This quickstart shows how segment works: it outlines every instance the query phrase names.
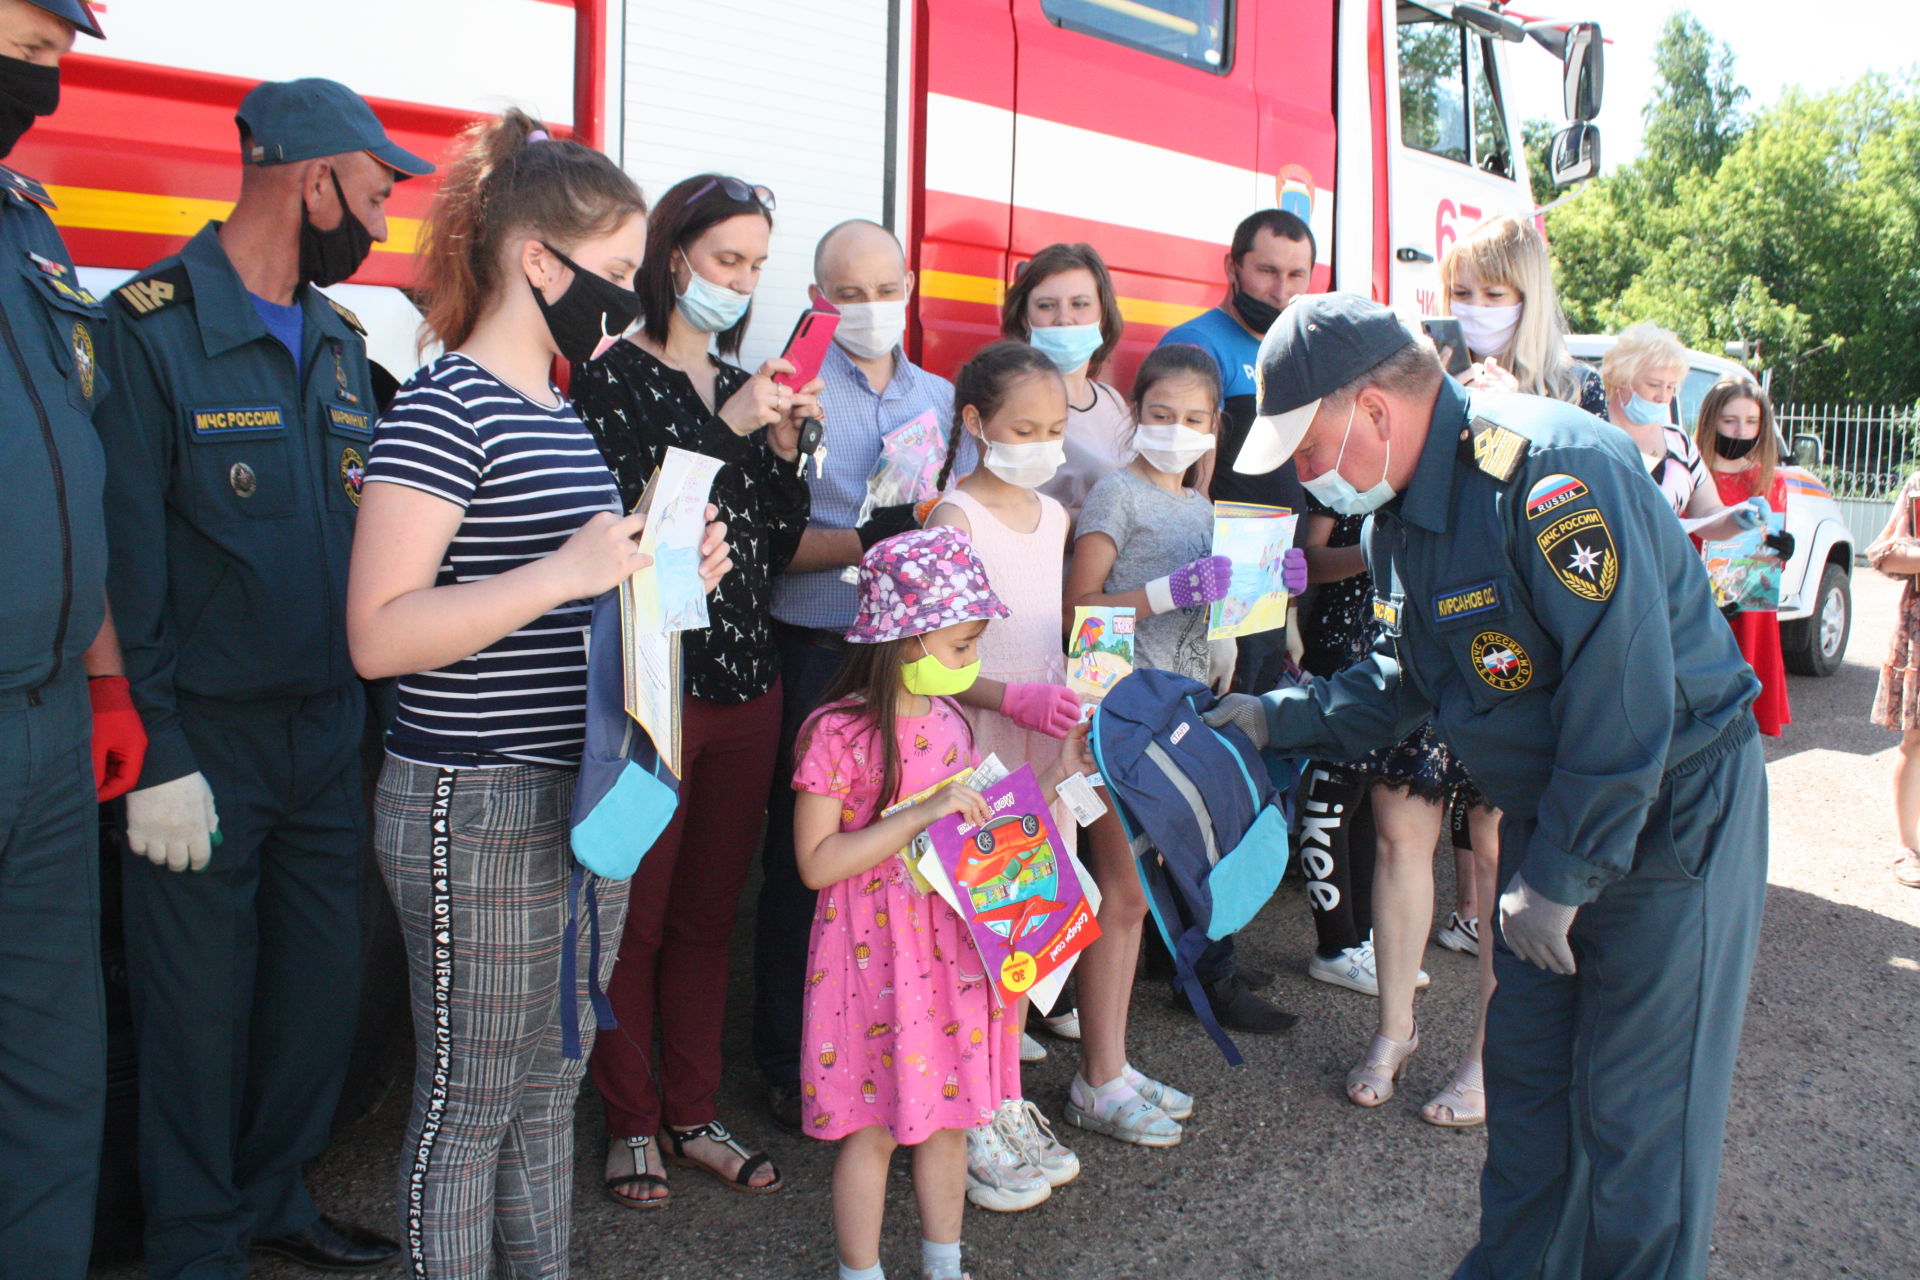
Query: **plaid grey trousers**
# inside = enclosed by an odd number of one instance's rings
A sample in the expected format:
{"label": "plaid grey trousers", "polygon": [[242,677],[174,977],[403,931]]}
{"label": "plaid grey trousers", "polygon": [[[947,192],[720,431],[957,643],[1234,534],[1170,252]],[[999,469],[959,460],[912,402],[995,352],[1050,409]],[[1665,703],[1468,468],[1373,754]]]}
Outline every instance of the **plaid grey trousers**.
{"label": "plaid grey trousers", "polygon": [[[582,920],[575,950],[582,1059],[561,1057],[561,969],[572,858],[568,844],[568,818],[576,777],[574,770],[534,765],[452,771],[387,757],[375,799],[375,841],[383,874],[398,913],[408,953],[416,1054],[413,1102],[398,1171],[403,1248],[414,1280],[563,1280],[568,1275],[574,1105],[595,1028],[587,991],[589,932]],[[603,985],[614,965],[627,899],[624,882],[602,882],[598,887]]]}

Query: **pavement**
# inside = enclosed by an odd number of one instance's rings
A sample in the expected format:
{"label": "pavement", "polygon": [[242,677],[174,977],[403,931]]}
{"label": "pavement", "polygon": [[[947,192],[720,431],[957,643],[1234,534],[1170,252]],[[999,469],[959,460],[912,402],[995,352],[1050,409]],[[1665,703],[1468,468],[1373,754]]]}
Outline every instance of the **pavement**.
{"label": "pavement", "polygon": [[[1282,974],[1271,994],[1303,1019],[1286,1037],[1238,1037],[1248,1064],[1229,1069],[1192,1021],[1171,1009],[1162,984],[1142,982],[1135,995],[1133,1061],[1196,1094],[1200,1104],[1180,1148],[1149,1152],[1056,1125],[1084,1161],[1081,1177],[1032,1212],[1004,1216],[969,1209],[964,1237],[975,1280],[1287,1277],[1291,1280],[1392,1280],[1446,1277],[1474,1239],[1481,1132],[1438,1130],[1419,1121],[1418,1105],[1444,1084],[1473,1025],[1475,961],[1433,946],[1426,962],[1434,981],[1418,1004],[1423,1046],[1396,1098],[1371,1112],[1347,1103],[1341,1085],[1372,1033],[1373,1001],[1305,978],[1313,938],[1303,891],[1291,879],[1240,941],[1244,959]],[[1712,1265],[1713,1280],[1911,1280],[1920,1274],[1920,1018],[1920,892],[1897,886],[1887,869],[1894,836],[1889,780],[1895,738],[1867,720],[1900,589],[1864,567],[1854,574],[1855,627],[1847,662],[1834,678],[1791,680],[1794,722],[1768,750],[1773,835],[1768,905],[1732,1105]],[[773,1197],[746,1197],[689,1171],[674,1170],[672,1206],[643,1215],[611,1205],[599,1187],[605,1130],[589,1086],[578,1111],[579,1166],[572,1247],[576,1280],[716,1280],[734,1277],[831,1277],[834,1273],[828,1181],[832,1148],[776,1129],[765,1117],[746,1045],[747,947],[734,964],[721,1116],[747,1144],[771,1151],[789,1184]],[[393,1229],[393,1174],[409,1091],[403,1082],[344,1131],[311,1175],[316,1197],[331,1215]],[[903,1156],[891,1180],[884,1261],[895,1278],[918,1275],[916,1220]],[[1058,1117],[1075,1063],[1056,1041],[1054,1055],[1026,1072],[1028,1095]],[[1452,905],[1453,859],[1437,859],[1437,924]],[[266,1259],[253,1274],[270,1280],[314,1274]],[[137,1267],[98,1268],[97,1280],[136,1280]]]}

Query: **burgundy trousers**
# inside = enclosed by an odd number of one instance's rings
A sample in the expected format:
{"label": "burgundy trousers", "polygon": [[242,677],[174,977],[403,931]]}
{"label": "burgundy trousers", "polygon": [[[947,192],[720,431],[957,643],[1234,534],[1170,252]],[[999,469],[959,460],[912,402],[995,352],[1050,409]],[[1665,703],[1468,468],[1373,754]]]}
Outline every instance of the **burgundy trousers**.
{"label": "burgundy trousers", "polygon": [[677,814],[630,879],[628,917],[608,992],[619,1026],[598,1036],[590,1061],[591,1076],[604,1101],[610,1139],[652,1135],[664,1123],[679,1129],[698,1126],[716,1118],[714,1101],[721,1079],[721,1043],[730,965],[730,945],[741,891],[758,844],[779,743],[781,694],[778,682],[770,691],[742,705],[723,705],[688,695],[683,712],[683,777]]}

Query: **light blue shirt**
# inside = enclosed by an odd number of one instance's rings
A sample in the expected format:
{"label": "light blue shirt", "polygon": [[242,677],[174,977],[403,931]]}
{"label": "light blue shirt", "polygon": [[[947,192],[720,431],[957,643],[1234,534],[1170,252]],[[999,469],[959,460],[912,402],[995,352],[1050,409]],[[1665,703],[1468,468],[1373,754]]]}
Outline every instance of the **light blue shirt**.
{"label": "light blue shirt", "polygon": [[[876,392],[864,373],[837,344],[831,345],[821,368],[826,454],[822,474],[808,474],[811,493],[810,526],[831,529],[851,529],[865,497],[868,477],[880,455],[882,437],[930,410],[943,433],[952,429],[953,384],[914,365],[899,347],[894,348],[895,370],[884,391]],[[775,579],[772,611],[775,619],[796,626],[845,632],[853,623],[857,604],[856,587],[841,580],[840,567],[814,571],[784,573]],[[954,473],[964,477],[977,463],[971,440],[963,439]]]}

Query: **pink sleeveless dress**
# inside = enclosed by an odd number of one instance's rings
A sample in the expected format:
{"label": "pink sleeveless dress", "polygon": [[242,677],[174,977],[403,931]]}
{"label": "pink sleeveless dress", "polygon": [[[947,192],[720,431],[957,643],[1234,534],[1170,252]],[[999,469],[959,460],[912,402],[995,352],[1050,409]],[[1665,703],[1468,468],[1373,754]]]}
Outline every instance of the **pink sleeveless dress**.
{"label": "pink sleeveless dress", "polygon": [[[972,496],[956,488],[940,499],[964,512],[971,527],[971,540],[993,588],[1012,616],[991,622],[980,639],[981,677],[1008,683],[1042,682],[1066,686],[1062,612],[1064,556],[1069,519],[1063,506],[1053,498],[1036,492],[1042,511],[1036,528],[1030,532],[1016,532]],[[1054,764],[1061,751],[1061,740],[1024,728],[996,711],[964,705],[980,759],[994,753],[1009,770],[1030,763],[1038,776]],[[1066,805],[1056,799],[1050,807],[1064,843],[1070,851],[1077,848],[1077,827]]]}

